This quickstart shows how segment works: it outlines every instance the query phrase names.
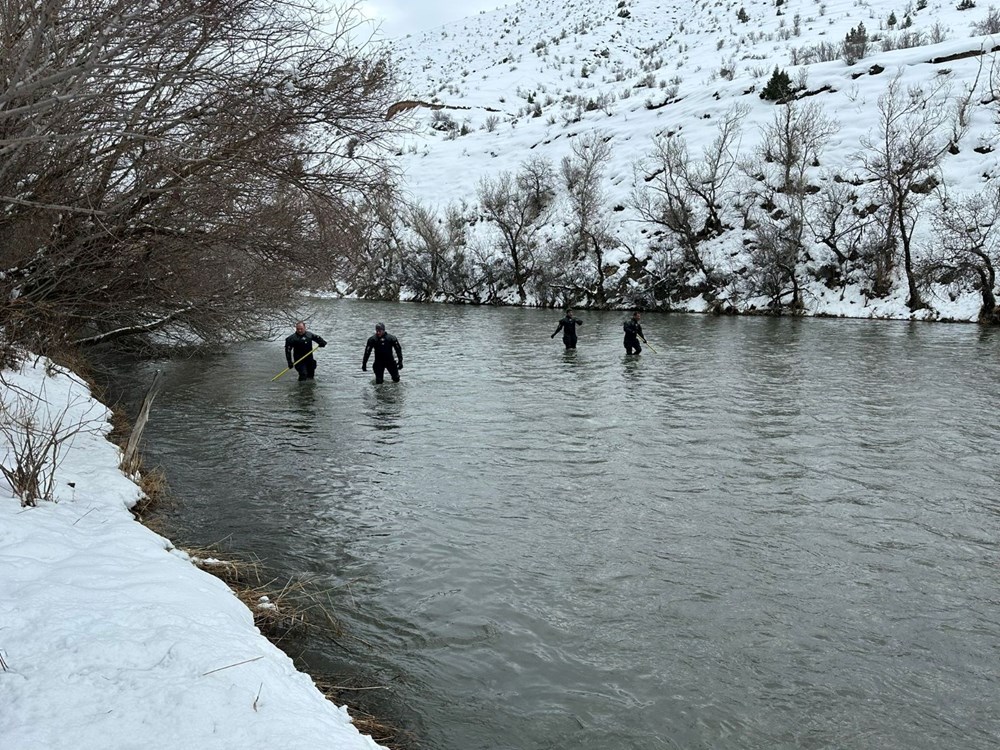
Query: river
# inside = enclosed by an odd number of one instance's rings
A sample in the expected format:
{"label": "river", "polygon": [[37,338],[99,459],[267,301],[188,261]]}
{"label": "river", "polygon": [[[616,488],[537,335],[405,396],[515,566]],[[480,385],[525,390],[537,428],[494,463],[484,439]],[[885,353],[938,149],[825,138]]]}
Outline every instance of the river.
{"label": "river", "polygon": [[[312,300],[308,327],[327,339],[314,384],[271,378],[285,367],[280,341],[226,346],[222,356],[152,364],[117,379],[127,402],[135,402],[154,365],[165,372],[146,437],[147,464],[162,466],[181,505],[167,514],[185,542],[219,542],[259,557],[280,578],[306,578],[328,591],[351,636],[338,644],[308,643],[305,658],[323,669],[354,669],[382,690],[379,706],[413,733],[416,747],[437,750],[615,750],[661,748],[994,748],[1000,745],[1000,480],[996,477],[1000,452],[1000,331],[964,325],[817,319],[726,318],[648,313],[642,320],[651,349],[629,358],[621,347],[623,312],[581,312],[579,348],[571,353],[549,338],[561,313],[547,310]],[[377,385],[360,367],[364,344],[378,319],[403,343],[402,382]]]}

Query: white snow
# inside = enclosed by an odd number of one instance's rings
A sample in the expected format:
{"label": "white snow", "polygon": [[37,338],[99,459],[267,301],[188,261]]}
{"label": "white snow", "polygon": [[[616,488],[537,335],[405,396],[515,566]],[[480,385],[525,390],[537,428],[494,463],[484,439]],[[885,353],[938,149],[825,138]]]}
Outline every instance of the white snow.
{"label": "white snow", "polygon": [[[648,152],[653,134],[677,129],[695,155],[715,137],[715,124],[736,103],[749,108],[741,149],[752,150],[775,107],[756,96],[777,64],[822,93],[814,96],[841,125],[824,152],[824,170],[856,169],[861,141],[875,123],[875,103],[897,72],[905,86],[929,87],[944,77],[953,98],[971,91],[968,129],[960,140],[960,153],[946,158],[942,172],[950,192],[973,192],[997,181],[997,151],[978,153],[974,147],[997,145],[1000,110],[992,99],[991,55],[935,64],[930,59],[995,46],[993,37],[972,36],[971,26],[994,11],[982,6],[958,12],[957,3],[932,0],[922,9],[889,2],[787,0],[779,17],[771,0],[690,4],[660,0],[523,2],[399,41],[397,56],[409,73],[409,96],[469,109],[447,110],[471,131],[452,140],[427,126],[431,113],[415,110],[416,133],[399,143],[399,162],[410,198],[438,208],[473,199],[479,179],[516,169],[528,155],[543,155],[555,162],[569,153],[571,138],[595,129],[610,135],[615,150],[607,171],[608,202],[626,205],[637,161]],[[221,581],[197,568],[173,544],[134,521],[129,511],[141,495],[135,483],[118,470],[119,449],[107,440],[108,414],[79,379],[43,360],[30,360],[18,372],[4,372],[3,401],[14,408],[21,392],[42,428],[62,416],[64,428],[81,423],[89,428],[66,440],[54,478],[54,501],[23,508],[6,482],[0,478],[0,743],[3,750],[166,748],[376,748],[376,742],[356,731],[345,709],[331,704],[283,653],[257,632],[250,612]],[[944,36],[934,45],[872,53],[850,67],[842,60],[792,65],[793,49],[839,41],[860,21],[871,35],[901,34],[883,27],[891,11],[901,23],[910,7],[914,32]],[[882,300],[866,299],[855,287],[836,292],[817,286],[810,290],[809,309],[818,314],[858,317],[909,317],[903,292]],[[980,303],[974,294],[953,296],[939,289],[926,316],[972,321]],[[626,209],[615,226],[622,243],[641,243],[641,223]],[[609,94],[608,107],[577,113],[574,97],[595,98]],[[526,114],[529,97],[544,104],[541,118]],[[11,466],[9,442],[0,440],[4,466]],[[741,6],[751,15],[749,24],[735,19]],[[732,80],[719,76],[723,66],[734,69]],[[493,115],[500,119],[492,132],[484,126]],[[689,309],[704,310],[704,299],[694,299]],[[798,15],[800,33],[786,35]],[[886,70],[877,76],[867,72],[876,63]],[[677,103],[648,108],[669,98]]]}
{"label": "white snow", "polygon": [[[825,187],[834,175],[857,177],[865,142],[878,126],[878,99],[897,75],[901,92],[933,89],[953,112],[966,99],[967,128],[957,139],[959,153],[945,155],[939,174],[951,197],[971,194],[998,183],[1000,59],[1000,35],[982,35],[983,28],[1000,28],[1000,11],[984,2],[959,11],[960,0],[783,0],[739,0],[687,3],[664,0],[554,0],[545,3],[523,0],[433,30],[409,35],[394,44],[394,54],[405,76],[401,97],[444,105],[444,110],[413,109],[404,115],[416,131],[400,139],[396,151],[405,197],[442,214],[448,205],[460,206],[466,218],[481,218],[475,191],[481,179],[515,172],[528,158],[543,157],[557,168],[577,138],[594,131],[609,137],[612,153],[604,178],[605,208],[620,207],[609,215],[619,247],[633,247],[641,258],[657,253],[649,234],[656,228],[641,219],[629,198],[642,177],[655,135],[673,131],[685,140],[693,160],[715,139],[719,121],[736,106],[746,109],[737,150],[742,161],[752,156],[778,107],[758,96],[777,66],[811,93],[799,103],[817,105],[838,127],[808,179]],[[867,300],[856,287],[835,295],[820,282],[811,282],[804,295],[808,313],[862,317],[975,320],[981,303],[977,295],[938,288],[929,295],[930,308],[911,315],[905,297]],[[850,66],[839,52],[830,59],[805,63],[821,44],[839,49],[847,33],[863,22],[870,41],[867,55]],[[744,266],[743,242],[747,234],[736,228],[705,249],[716,268]],[[914,238],[917,257],[935,241],[927,216],[934,197],[929,195]],[[497,245],[491,222],[477,221],[469,243],[482,248]],[[542,235],[544,244],[558,237],[569,211],[564,205]],[[446,115],[465,128],[465,135],[431,128],[432,121]],[[808,250],[818,265],[833,256],[818,242]],[[937,58],[982,51],[986,53],[940,63]],[[701,310],[705,301],[696,299],[676,309]],[[727,204],[743,189],[734,180]],[[738,228],[740,220],[731,212],[726,219]],[[737,19],[742,8],[750,20]]]}
{"label": "white snow", "polygon": [[[10,409],[33,407],[35,428],[42,436],[51,424],[87,428],[63,441],[54,478],[54,501],[23,508],[6,481],[0,478],[0,713],[0,747],[9,750],[168,748],[331,748],[349,750],[381,747],[353,727],[346,709],[327,701],[309,678],[255,628],[251,613],[221,580],[197,568],[167,540],[135,521],[128,509],[141,498],[137,485],[117,469],[121,450],[107,439],[109,411],[92,398],[86,384],[43,359],[28,361],[18,372],[4,371],[3,401]],[[3,466],[13,467],[9,441],[0,439]]]}

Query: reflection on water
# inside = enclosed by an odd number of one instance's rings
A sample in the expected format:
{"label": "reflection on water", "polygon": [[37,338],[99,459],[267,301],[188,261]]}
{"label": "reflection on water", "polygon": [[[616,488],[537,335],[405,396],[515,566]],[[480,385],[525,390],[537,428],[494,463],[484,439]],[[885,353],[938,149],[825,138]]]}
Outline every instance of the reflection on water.
{"label": "reflection on water", "polygon": [[[185,507],[174,519],[188,540],[207,543],[230,536],[234,548],[258,554],[277,577],[310,576],[328,586],[351,635],[341,645],[310,641],[304,657],[327,668],[363,670],[365,684],[389,687],[364,694],[419,735],[419,746],[436,750],[496,749],[799,748],[994,749],[1000,740],[996,654],[1000,652],[998,432],[993,426],[1000,402],[1000,335],[985,328],[898,323],[644,315],[643,324],[658,353],[623,356],[620,313],[590,312],[576,351],[551,346],[551,311],[317,301],[313,321],[329,340],[316,383],[269,382],[281,363],[281,341],[240,347],[214,361],[169,364],[148,431],[150,461],[163,466]],[[375,319],[387,320],[408,351],[402,383],[377,385],[357,367],[359,350]]]}
{"label": "reflection on water", "polygon": [[[373,428],[379,431],[400,429],[405,399],[405,385],[401,383],[391,383],[374,384],[371,390],[365,391],[364,398],[367,414],[370,418],[370,422]],[[391,442],[391,436],[380,436],[379,441],[384,442]]]}
{"label": "reflection on water", "polygon": [[288,408],[286,414],[290,418],[287,423],[290,428],[300,433],[309,434],[314,430],[312,423],[317,418],[316,411],[317,402],[316,395],[316,381],[305,381],[301,383],[297,383],[297,387],[288,390]]}

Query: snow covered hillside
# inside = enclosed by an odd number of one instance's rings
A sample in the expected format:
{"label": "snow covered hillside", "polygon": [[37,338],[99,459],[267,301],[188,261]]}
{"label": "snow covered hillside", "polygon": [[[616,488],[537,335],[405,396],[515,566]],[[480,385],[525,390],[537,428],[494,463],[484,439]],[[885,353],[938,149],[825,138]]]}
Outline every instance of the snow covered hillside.
{"label": "snow covered hillside", "polygon": [[392,41],[395,58],[403,73],[402,102],[390,112],[415,127],[399,144],[397,155],[407,210],[394,212],[344,291],[367,295],[491,303],[633,305],[700,311],[796,310],[817,314],[971,320],[994,317],[999,221],[996,146],[1000,116],[1000,11],[965,0],[874,1],[760,0],[688,3],[665,0],[524,0],[438,29]]}

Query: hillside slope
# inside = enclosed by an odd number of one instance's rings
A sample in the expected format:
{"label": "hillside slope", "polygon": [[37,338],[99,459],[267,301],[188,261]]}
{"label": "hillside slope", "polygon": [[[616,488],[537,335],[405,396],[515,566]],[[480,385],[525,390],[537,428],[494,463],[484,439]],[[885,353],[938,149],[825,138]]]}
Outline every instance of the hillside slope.
{"label": "hillside slope", "polygon": [[[543,4],[524,1],[392,43],[407,99],[428,103],[400,113],[414,129],[397,147],[405,200],[445,226],[447,213],[461,217],[457,256],[431,252],[412,210],[399,212],[401,226],[392,232],[401,261],[373,271],[398,274],[399,296],[497,303],[634,305],[701,311],[801,310],[818,314],[972,320],[983,312],[997,252],[990,211],[995,209],[998,122],[996,41],[985,31],[1000,31],[1000,16],[993,7],[958,9],[954,4],[788,0],[685,4],[663,0],[556,0]],[[524,222],[520,243],[504,240],[502,210],[485,210],[483,186],[512,185],[528,160],[548,165],[548,182]],[[574,210],[574,187],[587,178],[577,169],[603,142],[608,149],[594,158],[591,208]],[[426,255],[436,253],[460,283],[426,282]],[[956,246],[971,227],[941,225],[941,217],[976,216],[977,247]],[[786,76],[783,98],[761,98],[776,72]]]}

